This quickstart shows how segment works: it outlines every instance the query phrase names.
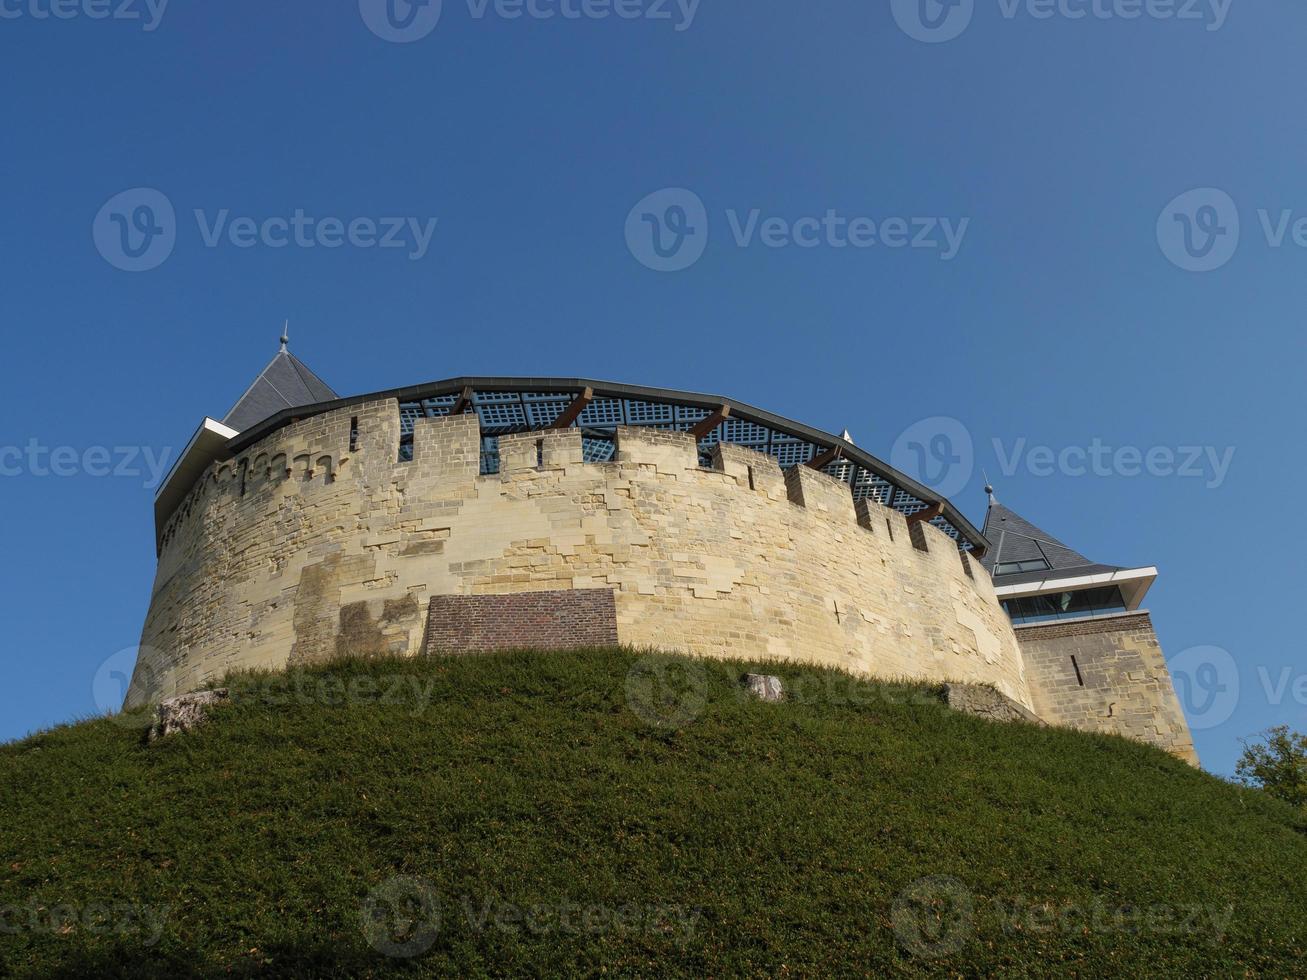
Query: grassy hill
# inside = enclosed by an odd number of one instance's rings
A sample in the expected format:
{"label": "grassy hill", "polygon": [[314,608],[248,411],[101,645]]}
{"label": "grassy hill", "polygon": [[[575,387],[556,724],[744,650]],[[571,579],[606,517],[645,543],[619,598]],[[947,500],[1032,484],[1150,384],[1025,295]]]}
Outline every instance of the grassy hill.
{"label": "grassy hill", "polygon": [[0,748],[0,975],[121,976],[604,974],[626,975],[863,974],[1301,975],[1307,946],[1307,830],[1287,807],[1194,770],[1156,750],[1119,739],[979,720],[948,711],[928,687],[872,685],[835,672],[777,667],[796,697],[781,705],[741,698],[736,681],[743,667],[609,650],[457,659],[340,663],[297,674],[232,678],[232,697],[203,729],[146,746],[136,718],[93,719]]}

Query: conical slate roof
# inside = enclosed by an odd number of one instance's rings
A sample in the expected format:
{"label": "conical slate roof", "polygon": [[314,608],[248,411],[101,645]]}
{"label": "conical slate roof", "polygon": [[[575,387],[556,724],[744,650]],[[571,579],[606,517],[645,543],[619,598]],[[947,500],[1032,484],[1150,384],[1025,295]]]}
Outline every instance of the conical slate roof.
{"label": "conical slate roof", "polygon": [[311,370],[290,353],[283,342],[283,347],[250,386],[223,420],[224,424],[239,431],[245,431],[282,410],[336,400],[340,397]]}
{"label": "conical slate roof", "polygon": [[[982,533],[993,545],[980,561],[1003,584],[1021,584],[1025,582],[1118,571],[1120,567],[1096,563],[1068,546],[1055,537],[1001,504],[991,495]],[[1005,566],[1003,573],[995,573],[999,565]],[[1024,563],[1027,567],[1017,570],[1016,563]]]}

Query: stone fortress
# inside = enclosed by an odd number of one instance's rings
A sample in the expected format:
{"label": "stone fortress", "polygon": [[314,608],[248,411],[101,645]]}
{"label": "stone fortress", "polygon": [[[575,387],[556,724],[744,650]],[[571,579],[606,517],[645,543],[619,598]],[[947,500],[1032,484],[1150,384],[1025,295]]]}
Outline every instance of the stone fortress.
{"label": "stone fortress", "polygon": [[158,569],[127,708],[194,690],[237,668],[279,668],[355,655],[449,653],[621,643],[730,659],[768,658],[837,667],[868,676],[988,685],[1046,722],[1140,738],[1194,763],[1198,760],[1159,645],[1141,601],[1157,570],[1095,565],[991,499],[984,530],[979,532],[949,502],[842,438],[718,397],[572,379],[467,378],[342,399],[287,350],[283,347],[222,422],[205,419],[156,497]]}

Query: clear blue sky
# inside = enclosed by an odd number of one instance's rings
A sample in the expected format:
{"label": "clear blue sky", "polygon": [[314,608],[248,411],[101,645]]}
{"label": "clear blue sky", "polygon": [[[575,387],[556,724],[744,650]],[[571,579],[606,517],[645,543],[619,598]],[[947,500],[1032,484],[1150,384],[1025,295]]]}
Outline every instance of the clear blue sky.
{"label": "clear blue sky", "polygon": [[[1307,673],[1302,635],[1304,350],[1307,252],[1288,230],[1279,248],[1268,243],[1256,210],[1307,216],[1301,58],[1307,9],[1284,0],[1234,0],[1217,31],[1208,0],[1203,20],[1037,17],[1012,0],[977,0],[965,30],[947,43],[921,43],[899,27],[888,3],[701,0],[690,23],[674,2],[668,19],[511,19],[446,0],[436,29],[413,43],[388,43],[367,27],[357,2],[171,2],[156,23],[90,18],[86,0],[65,20],[39,17],[49,0],[1,0],[3,260],[4,388],[0,446],[181,448],[203,415],[222,416],[274,351],[283,318],[291,318],[294,350],[342,394],[469,374],[582,376],[723,393],[833,431],[849,428],[860,445],[885,458],[908,427],[938,415],[958,420],[974,442],[974,468],[953,499],[980,523],[984,467],[1006,503],[1101,562],[1158,565],[1162,574],[1148,601],[1169,656],[1212,645],[1231,655],[1240,688],[1229,719],[1195,732],[1205,765],[1228,774],[1244,737],[1278,721],[1307,728],[1291,682]],[[155,564],[148,478],[96,476],[97,457],[72,477],[42,476],[11,456],[0,485],[4,503],[5,684],[0,685],[0,739],[96,711],[91,684],[101,662],[138,642]],[[417,261],[405,249],[206,246],[193,211],[217,218],[438,218],[428,252]],[[737,246],[728,211],[744,223],[758,217],[969,218],[957,255],[943,261],[938,249]],[[1226,477],[1043,475],[1001,461],[1018,447],[1085,448],[1235,447]],[[654,272],[635,258],[623,233],[629,212],[644,196],[667,187],[691,189],[706,205],[708,244],[700,260],[680,272]],[[151,272],[121,272],[97,250],[92,223],[115,194],[144,186],[164,193],[177,212],[175,250]],[[1159,248],[1158,218],[1177,194],[1211,186],[1236,205],[1241,242],[1214,272],[1184,272]],[[1200,234],[1231,233],[1228,209],[1192,213]]]}

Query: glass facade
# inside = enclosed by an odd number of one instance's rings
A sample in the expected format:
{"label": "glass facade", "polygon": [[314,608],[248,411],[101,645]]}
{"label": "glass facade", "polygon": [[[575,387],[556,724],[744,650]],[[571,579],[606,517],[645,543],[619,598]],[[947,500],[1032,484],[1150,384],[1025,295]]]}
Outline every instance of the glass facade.
{"label": "glass facade", "polygon": [[1054,593],[1003,600],[1002,604],[1015,624],[1037,623],[1062,619],[1071,619],[1127,611],[1119,586],[1107,586],[1099,588],[1063,593]]}

